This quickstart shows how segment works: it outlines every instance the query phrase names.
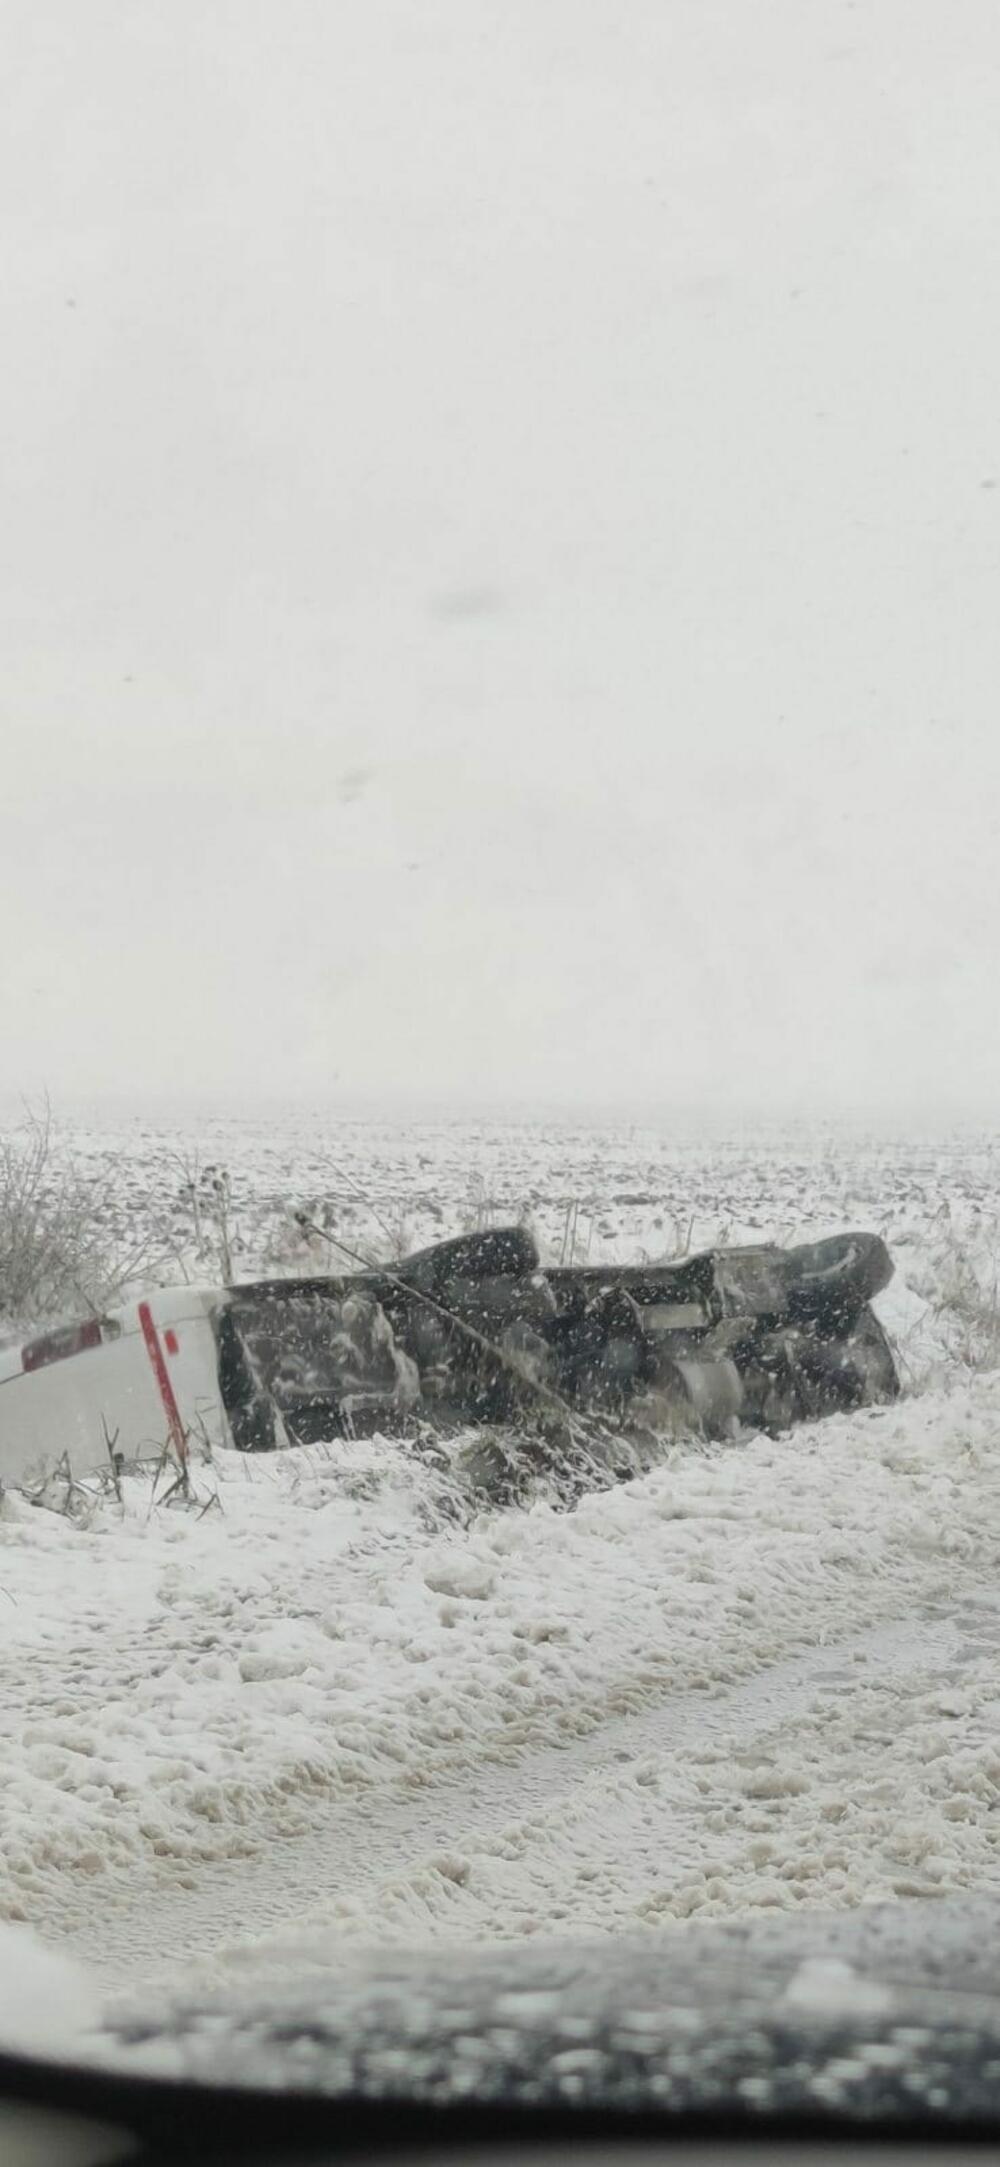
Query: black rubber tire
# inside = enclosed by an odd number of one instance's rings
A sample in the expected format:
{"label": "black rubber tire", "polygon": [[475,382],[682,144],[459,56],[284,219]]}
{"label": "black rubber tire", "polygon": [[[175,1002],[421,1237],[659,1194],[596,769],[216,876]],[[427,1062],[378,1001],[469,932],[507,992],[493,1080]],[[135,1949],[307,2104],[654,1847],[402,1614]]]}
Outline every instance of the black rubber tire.
{"label": "black rubber tire", "polygon": [[829,1333],[843,1332],[871,1299],[890,1282],[894,1268],[885,1242],[875,1234],[852,1233],[793,1248],[785,1253],[784,1267],[786,1279],[788,1313],[795,1322],[813,1323]]}
{"label": "black rubber tire", "polygon": [[407,1258],[392,1269],[395,1278],[426,1293],[438,1294],[453,1280],[472,1281],[517,1278],[531,1275],[539,1269],[539,1253],[533,1236],[522,1226],[489,1229],[441,1243]]}
{"label": "black rubber tire", "polygon": [[803,1350],[802,1367],[809,1380],[816,1414],[853,1410],[863,1406],[885,1404],[897,1398],[901,1387],[889,1341],[875,1313],[866,1305],[847,1334],[835,1340],[815,1340]]}

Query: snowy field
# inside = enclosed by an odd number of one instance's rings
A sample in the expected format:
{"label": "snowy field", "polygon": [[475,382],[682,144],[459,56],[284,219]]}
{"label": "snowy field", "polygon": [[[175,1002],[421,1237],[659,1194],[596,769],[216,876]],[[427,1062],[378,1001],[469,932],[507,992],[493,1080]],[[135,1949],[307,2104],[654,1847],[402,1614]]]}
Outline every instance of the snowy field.
{"label": "snowy field", "polygon": [[1000,1389],[992,1327],[997,1140],[754,1135],[685,1142],[649,1131],[450,1126],[314,1129],[293,1123],[207,1123],[195,1136],[142,1121],[63,1137],[92,1180],[100,1213],[198,1277],[218,1232],[204,1170],[226,1170],[226,1229],[239,1271],[305,1262],[291,1212],[300,1205],[370,1253],[524,1213],[546,1253],[629,1259],[728,1238],[795,1238],[861,1224],[887,1234],[899,1271],[880,1307],[899,1338],[908,1396],[898,1405],[723,1449],[673,1444],[642,1478],[557,1511],[544,1497],[506,1511],[395,1445],[370,1440],[252,1461],[225,1454],[198,1469],[194,1503],[157,1504],[144,1483],[96,1499],[84,1525],[10,1495],[0,1503],[0,1916],[89,1961],[112,1986],[198,1967],[209,1974],[323,1967],[349,1946],[679,1929],[688,1921],[1000,1890]]}
{"label": "snowy field", "polygon": [[[530,1219],[550,1260],[573,1240],[577,1261],[659,1257],[724,1239],[792,1241],[855,1223],[886,1234],[906,1276],[926,1276],[927,1257],[943,1259],[951,1241],[996,1249],[1000,1242],[1000,1132],[907,1136],[806,1126],[693,1134],[653,1128],[517,1123],[332,1124],[300,1112],[275,1118],[207,1116],[198,1123],[141,1119],[62,1124],[56,1141],[88,1176],[97,1218],[130,1246],[146,1238],[165,1275],[192,1267],[201,1237],[201,1263],[212,1254],[212,1172],[226,1178],[231,1247],[239,1273],[286,1258],[289,1266],[330,1261],[322,1243],[304,1243],[291,1214],[302,1207],[349,1243],[379,1254],[387,1243],[412,1248],[488,1220]],[[203,1198],[196,1219],[191,1190]]]}

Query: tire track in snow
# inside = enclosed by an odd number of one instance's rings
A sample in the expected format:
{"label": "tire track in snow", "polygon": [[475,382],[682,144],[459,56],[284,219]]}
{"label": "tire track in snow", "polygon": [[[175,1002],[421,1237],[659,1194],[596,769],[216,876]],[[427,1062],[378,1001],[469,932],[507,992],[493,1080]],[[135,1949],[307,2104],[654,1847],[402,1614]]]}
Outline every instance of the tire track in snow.
{"label": "tire track in snow", "polygon": [[[711,1456],[678,1452],[649,1475],[560,1514],[542,1505],[427,1529],[427,1477],[401,1449],[375,1442],[260,1466],[218,1463],[223,1512],[149,1515],[148,1493],[129,1493],[82,1531],[13,1499],[0,1500],[0,1582],[15,1597],[0,1645],[0,1865],[6,1914],[91,1949],[108,1967],[166,1961],[325,1906],[341,1939],[472,1936],[670,1920],[762,1904],[859,1902],[874,1893],[976,1886],[996,1874],[995,1659],[947,1639],[964,1604],[990,1640],[1000,1508],[1000,1378]],[[830,1675],[832,1646],[842,1649],[846,1680]],[[961,1687],[969,1705],[942,1710]]]}
{"label": "tire track in snow", "polygon": [[[816,1798],[817,1826],[810,1827],[806,1747],[833,1721],[842,1789],[862,1771],[868,1789],[886,1781],[880,1757],[891,1737],[933,1721],[947,1702],[955,1751],[965,1743],[982,1681],[993,1692],[1000,1639],[1000,1600],[986,1590],[956,1615],[926,1610],[777,1664],[734,1688],[712,1695],[672,1694],[642,1713],[606,1720],[591,1736],[525,1753],[515,1765],[486,1763],[473,1773],[434,1782],[418,1794],[384,1793],[319,1811],[307,1835],[274,1843],[262,1860],[206,1865],[193,1888],[161,1886],[128,1910],[104,1909],[64,1939],[113,1986],[149,1976],[182,1968],[269,1975],[333,1961],[343,1943],[458,1940],[655,1926],[780,1901],[761,1872],[777,1851],[777,1874],[797,1849],[787,1821],[793,1804],[815,1850],[830,1839],[829,1797]],[[847,1877],[828,1874],[813,1901],[853,1901]],[[908,1874],[910,1887],[880,1886],[867,1894],[940,1893],[940,1884]],[[881,1816],[890,1830],[905,1808],[890,1779]],[[699,1901],[699,1881],[717,1896]],[[802,1899],[788,1883],[788,1903]]]}

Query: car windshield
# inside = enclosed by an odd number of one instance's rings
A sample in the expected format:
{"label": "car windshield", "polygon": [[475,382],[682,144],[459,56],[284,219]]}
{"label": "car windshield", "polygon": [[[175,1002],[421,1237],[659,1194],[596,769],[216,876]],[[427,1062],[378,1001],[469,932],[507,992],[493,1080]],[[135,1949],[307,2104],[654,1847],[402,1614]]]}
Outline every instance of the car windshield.
{"label": "car windshield", "polygon": [[1000,422],[997,399],[1000,21],[985,0],[631,0],[145,0],[8,0],[11,59],[0,132],[4,376],[4,1012],[0,1100],[0,2053],[380,2097],[782,2107],[998,2120],[1000,1983],[988,1952],[1000,1885],[1000,1165],[996,862]]}

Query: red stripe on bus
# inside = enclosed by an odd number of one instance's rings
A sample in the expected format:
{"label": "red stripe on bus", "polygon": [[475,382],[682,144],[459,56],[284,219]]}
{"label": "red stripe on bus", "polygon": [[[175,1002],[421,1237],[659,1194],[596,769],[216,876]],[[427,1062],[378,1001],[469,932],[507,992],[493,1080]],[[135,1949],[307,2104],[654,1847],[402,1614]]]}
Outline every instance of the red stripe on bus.
{"label": "red stripe on bus", "polygon": [[187,1462],[187,1442],[182,1422],[149,1304],[144,1301],[138,1304],[138,1315],[145,1343],[167,1420],[172,1443],[182,1466]]}

